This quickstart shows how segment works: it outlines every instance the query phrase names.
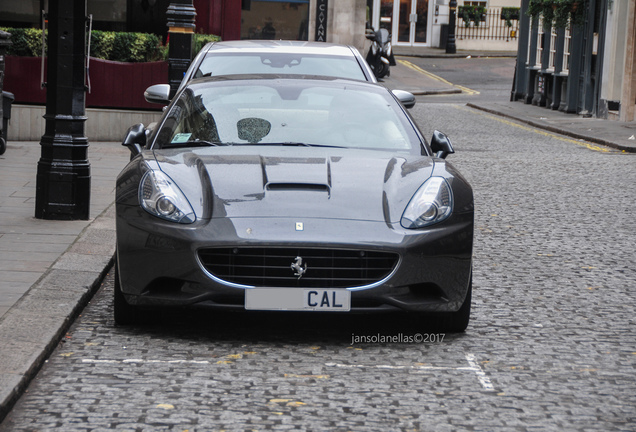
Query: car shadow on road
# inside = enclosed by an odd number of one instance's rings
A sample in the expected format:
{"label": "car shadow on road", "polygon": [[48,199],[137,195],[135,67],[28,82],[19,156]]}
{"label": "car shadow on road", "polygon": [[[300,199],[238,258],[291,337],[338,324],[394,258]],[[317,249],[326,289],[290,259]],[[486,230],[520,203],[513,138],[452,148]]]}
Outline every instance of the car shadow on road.
{"label": "car shadow on road", "polygon": [[[290,312],[286,311],[274,312],[237,312],[197,309],[156,309],[147,314],[140,325],[119,327],[120,330],[167,336],[183,339],[253,343],[308,343],[343,344],[366,343],[383,344],[424,342],[428,340],[439,340],[442,333],[433,322],[427,322],[418,317],[403,313],[353,314],[309,312]],[[443,338],[447,341],[463,337],[464,333],[444,334]]]}
{"label": "car shadow on road", "polygon": [[436,321],[413,314],[401,312],[360,313],[320,312],[218,310],[198,307],[190,308],[173,308],[144,310],[139,323],[135,325],[120,326],[114,323],[112,311],[112,275],[107,275],[107,281],[94,300],[106,307],[103,311],[108,325],[128,334],[140,334],[161,337],[172,337],[184,340],[240,342],[249,343],[295,343],[299,344],[314,343],[336,344],[371,343],[378,344],[413,343],[439,340],[450,341],[467,337],[468,333],[447,334],[437,326]]}

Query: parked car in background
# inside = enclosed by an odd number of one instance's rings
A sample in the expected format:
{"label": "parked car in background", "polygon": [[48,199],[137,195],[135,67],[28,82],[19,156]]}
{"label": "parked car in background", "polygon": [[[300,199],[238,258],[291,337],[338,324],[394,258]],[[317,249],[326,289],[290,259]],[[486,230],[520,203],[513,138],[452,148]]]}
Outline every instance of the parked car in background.
{"label": "parked car in background", "polygon": [[191,79],[208,76],[223,76],[247,73],[256,74],[272,74],[318,75],[376,82],[375,78],[369,66],[355,47],[319,42],[293,41],[244,40],[244,41],[210,42],[197,54],[184,78],[182,85]]}
{"label": "parked car in background", "polygon": [[[191,79],[214,76],[229,76],[245,74],[284,74],[304,76],[326,76],[366,81],[377,82],[373,72],[368,64],[355,47],[351,46],[319,42],[272,40],[242,40],[238,41],[220,41],[207,43],[194,58],[184,76],[179,89],[183,88]],[[151,103],[169,103],[170,86],[166,84],[159,84],[147,89],[146,98]]]}
{"label": "parked car in background", "polygon": [[117,246],[114,309],[117,324],[137,323],[142,308],[202,306],[219,309],[356,313],[408,312],[424,320],[435,319],[445,331],[463,331],[469,323],[472,287],[473,197],[471,186],[445,158],[454,151],[448,137],[436,131],[429,145],[397,97],[380,84],[329,77],[298,78],[294,76],[269,74],[192,78],[177,94],[150,135],[141,124],[131,128],[124,142],[134,156],[118,177],[116,189]]}
{"label": "parked car in background", "polygon": [[[229,76],[248,74],[269,75],[294,75],[298,77],[324,76],[374,82],[378,81],[369,65],[362,57],[356,47],[319,42],[250,40],[242,41],[212,42],[207,44],[197,55],[186,72],[178,90],[182,88],[194,78]],[[148,88],[144,96],[149,103],[169,104],[170,100],[170,84],[157,84]],[[410,108],[415,105],[415,98],[411,93],[400,90],[392,90],[405,107]]]}

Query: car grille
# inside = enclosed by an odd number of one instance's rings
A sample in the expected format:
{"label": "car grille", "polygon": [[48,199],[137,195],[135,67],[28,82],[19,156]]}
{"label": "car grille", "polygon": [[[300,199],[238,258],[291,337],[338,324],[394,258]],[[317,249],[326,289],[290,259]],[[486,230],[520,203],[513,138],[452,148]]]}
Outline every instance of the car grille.
{"label": "car grille", "polygon": [[[198,251],[200,261],[206,270],[217,278],[230,283],[260,287],[340,288],[366,286],[380,281],[389,276],[397,264],[399,255],[392,253],[373,251],[290,248],[209,248]],[[299,279],[297,272],[292,268],[293,263],[306,270]]]}

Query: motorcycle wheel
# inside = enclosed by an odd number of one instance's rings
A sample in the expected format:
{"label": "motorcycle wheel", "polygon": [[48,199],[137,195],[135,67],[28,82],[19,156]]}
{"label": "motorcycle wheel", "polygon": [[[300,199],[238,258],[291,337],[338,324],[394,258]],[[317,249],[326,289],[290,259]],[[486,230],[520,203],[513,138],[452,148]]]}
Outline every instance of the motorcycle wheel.
{"label": "motorcycle wheel", "polygon": [[378,67],[377,66],[377,71],[376,76],[379,80],[381,78],[390,76],[390,66],[382,62],[381,61]]}

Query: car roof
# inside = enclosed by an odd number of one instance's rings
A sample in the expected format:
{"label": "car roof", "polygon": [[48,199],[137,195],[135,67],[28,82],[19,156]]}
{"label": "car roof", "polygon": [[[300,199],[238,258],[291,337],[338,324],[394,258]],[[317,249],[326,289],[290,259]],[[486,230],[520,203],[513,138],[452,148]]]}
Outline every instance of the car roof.
{"label": "car roof", "polygon": [[205,50],[208,53],[243,53],[247,52],[262,53],[274,52],[283,53],[299,53],[313,55],[319,55],[342,56],[350,57],[355,56],[354,51],[351,46],[319,42],[276,40],[239,40],[237,41],[228,41],[212,42],[206,45]]}

